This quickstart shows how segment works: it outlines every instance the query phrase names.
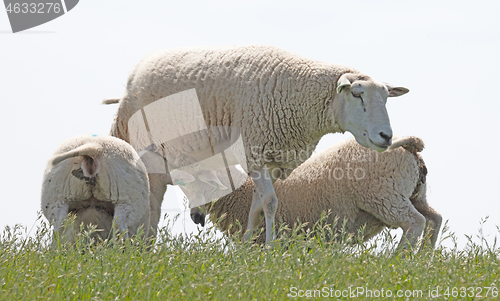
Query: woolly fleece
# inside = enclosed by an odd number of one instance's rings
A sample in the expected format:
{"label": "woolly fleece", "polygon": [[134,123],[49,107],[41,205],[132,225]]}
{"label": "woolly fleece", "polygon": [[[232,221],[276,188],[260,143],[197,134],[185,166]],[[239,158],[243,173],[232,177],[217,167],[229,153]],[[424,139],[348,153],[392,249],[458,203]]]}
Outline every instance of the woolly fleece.
{"label": "woolly fleece", "polygon": [[[423,141],[415,136],[395,141],[392,147],[386,152],[378,153],[359,145],[352,139],[332,146],[314,155],[293,171],[285,181],[278,180],[274,185],[277,196],[281,201],[276,213],[277,223],[294,224],[298,221],[312,225],[320,219],[321,213],[332,210],[326,222],[333,224],[335,217],[339,217],[335,230],[339,231],[345,218],[345,232],[355,234],[364,226],[364,242],[382,231],[385,227],[402,228],[407,235],[400,241],[400,247],[405,248],[408,239],[411,245],[415,245],[417,237],[420,236],[426,224],[431,229],[429,233],[431,245],[435,245],[442,219],[440,214],[435,211],[428,205],[425,194],[427,170],[419,153],[423,148]],[[248,213],[252,200],[253,183],[249,178],[245,184],[233,193],[205,206],[211,220],[223,230],[233,234],[239,229],[236,219],[244,226],[248,220]],[[258,239],[259,244],[265,242],[262,234]],[[220,220],[224,213],[227,216]]]}
{"label": "woolly fleece", "polygon": [[[145,234],[148,235],[150,213],[149,200],[149,187],[146,169],[136,152],[129,144],[115,137],[103,136],[98,137],[88,136],[76,136],[65,141],[58,147],[53,156],[49,161],[43,177],[41,205],[44,214],[50,222],[54,223],[54,230],[58,231],[61,225],[62,220],[69,212],[76,213],[75,229],[79,229],[79,225],[83,222],[86,227],[91,223],[97,225],[97,229],[102,229],[102,232],[97,232],[95,236],[104,239],[109,235],[113,218],[117,218],[117,225],[125,228],[119,230],[128,230],[130,234],[136,234],[140,225],[145,225]],[[86,176],[87,170],[90,165],[97,166],[93,175]],[[71,230],[66,230],[65,235],[74,235]],[[71,241],[75,237],[67,237]]]}

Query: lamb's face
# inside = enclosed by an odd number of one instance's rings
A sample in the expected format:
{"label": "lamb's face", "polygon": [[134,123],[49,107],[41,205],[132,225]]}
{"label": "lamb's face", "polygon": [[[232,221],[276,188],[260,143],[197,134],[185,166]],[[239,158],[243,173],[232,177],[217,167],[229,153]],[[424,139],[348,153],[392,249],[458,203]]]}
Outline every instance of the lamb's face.
{"label": "lamb's face", "polygon": [[366,76],[351,74],[344,74],[339,80],[337,87],[337,103],[340,107],[337,114],[336,119],[343,130],[351,132],[359,144],[377,151],[384,151],[392,144],[392,131],[386,107],[387,97],[391,97],[403,95],[410,90],[400,87],[392,87],[391,85],[375,81]]}

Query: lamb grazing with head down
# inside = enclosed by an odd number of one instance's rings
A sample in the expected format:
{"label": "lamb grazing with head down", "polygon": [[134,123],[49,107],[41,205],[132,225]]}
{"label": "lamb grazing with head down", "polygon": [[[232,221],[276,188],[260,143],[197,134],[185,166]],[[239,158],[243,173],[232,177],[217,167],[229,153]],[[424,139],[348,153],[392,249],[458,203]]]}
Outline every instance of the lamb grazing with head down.
{"label": "lamb grazing with head down", "polygon": [[[112,231],[112,222],[116,220],[117,229],[130,235],[136,234],[139,228],[143,226],[145,235],[149,234],[150,215],[149,192],[148,178],[146,169],[135,150],[127,143],[115,137],[105,136],[96,137],[90,136],[76,136],[65,141],[58,147],[53,156],[49,161],[44,174],[41,201],[42,210],[47,219],[54,225],[54,233],[60,233],[69,241],[75,241],[75,231],[79,231],[81,222],[86,227],[92,224],[97,226],[97,231],[93,235],[94,239],[107,239]],[[62,229],[63,221],[69,213],[74,213],[76,217],[73,229]]]}
{"label": "lamb grazing with head down", "polygon": [[[276,236],[273,231],[277,201],[273,183],[278,177],[274,172],[297,167],[301,162],[292,157],[282,158],[283,152],[304,152],[309,149],[313,151],[323,134],[348,131],[352,133],[360,144],[378,151],[386,150],[391,143],[392,132],[385,104],[388,97],[399,96],[409,92],[406,88],[393,86],[375,80],[349,67],[325,63],[305,58],[275,47],[265,46],[234,46],[230,47],[191,48],[162,51],[149,54],[139,62],[129,76],[125,93],[119,101],[119,107],[110,134],[131,143],[135,133],[128,122],[134,114],[145,110],[157,101],[183,91],[195,89],[206,127],[232,127],[240,130],[245,150],[247,170],[253,180],[255,187],[252,204],[249,210],[251,217],[263,209],[266,223],[266,243]],[[160,208],[170,177],[160,174],[150,174],[151,204]],[[192,110],[177,111],[174,107],[168,109],[180,116],[183,124],[173,124],[169,118],[164,117],[165,131],[176,131],[193,121]],[[151,218],[151,228],[156,229],[159,219],[159,213]],[[149,128],[164,126],[156,123],[140,127]],[[247,229],[251,230],[256,226],[250,218]],[[118,99],[109,99],[104,103],[116,103]],[[196,145],[188,145],[187,149],[195,151]]]}
{"label": "lamb grazing with head down", "polygon": [[[345,219],[345,232],[356,234],[364,226],[364,241],[380,233],[385,227],[402,228],[404,233],[397,249],[404,249],[408,245],[415,246],[424,229],[429,229],[430,245],[435,246],[442,219],[441,215],[429,206],[426,199],[426,179],[427,169],[419,153],[423,148],[423,141],[415,136],[396,140],[387,152],[377,153],[362,147],[352,139],[333,146],[314,155],[294,170],[286,180],[275,182],[275,188],[278,198],[283,200],[278,208],[276,219],[291,226],[299,220],[303,223],[307,222],[309,226],[314,225],[321,217],[322,212],[332,211],[326,222],[333,224],[335,217],[339,217],[335,230],[339,232]],[[226,196],[206,206],[210,220],[217,224],[222,230],[234,234],[237,229],[236,219],[243,225],[248,219],[247,213],[251,205],[253,184],[248,181],[234,193]],[[259,225],[261,216],[256,213],[254,222]],[[261,243],[265,241],[262,235],[257,240]],[[228,215],[219,221],[223,214]]]}

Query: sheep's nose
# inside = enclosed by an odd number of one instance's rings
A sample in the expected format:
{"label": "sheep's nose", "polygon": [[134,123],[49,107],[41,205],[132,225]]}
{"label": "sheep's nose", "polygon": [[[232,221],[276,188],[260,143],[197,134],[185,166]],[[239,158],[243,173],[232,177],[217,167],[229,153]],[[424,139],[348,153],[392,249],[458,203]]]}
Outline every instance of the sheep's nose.
{"label": "sheep's nose", "polygon": [[389,133],[379,132],[379,134],[385,142],[385,145],[390,146],[392,143],[391,138],[392,140],[392,133]]}

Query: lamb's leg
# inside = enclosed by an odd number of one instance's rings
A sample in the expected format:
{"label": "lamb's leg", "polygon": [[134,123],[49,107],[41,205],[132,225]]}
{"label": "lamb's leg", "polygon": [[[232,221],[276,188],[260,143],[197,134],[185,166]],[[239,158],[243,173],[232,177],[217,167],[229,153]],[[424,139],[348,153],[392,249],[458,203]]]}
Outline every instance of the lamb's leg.
{"label": "lamb's leg", "polygon": [[[53,222],[54,230],[54,239],[53,239],[51,247],[55,249],[56,243],[56,237],[60,232],[64,220],[67,216],[69,212],[69,204],[64,202],[59,202],[57,201],[48,206],[52,207],[47,211],[51,212],[50,217],[51,215],[51,221]],[[72,225],[69,229],[73,229]],[[69,235],[71,233],[65,233]]]}
{"label": "lamb's leg", "polygon": [[422,234],[424,230],[425,226],[425,219],[418,211],[414,210],[410,210],[407,215],[408,219],[401,223],[400,227],[403,229],[403,235],[398,246],[397,250],[406,250],[409,245],[415,247],[418,239]]}
{"label": "lamb's leg", "polygon": [[429,205],[426,200],[425,193],[423,193],[416,198],[411,200],[415,208],[424,216],[426,220],[426,224],[424,234],[424,241],[421,246],[420,251],[428,245],[430,239],[430,247],[434,248],[437,241],[438,236],[442,221],[442,216],[431,207]]}
{"label": "lamb's leg", "polygon": [[414,247],[418,239],[424,230],[425,224],[425,219],[423,215],[417,211],[409,199],[405,198],[404,199],[394,197],[385,199],[372,200],[365,202],[360,202],[360,208],[372,214],[383,222],[390,226],[402,228],[403,232],[403,235],[397,248],[398,251],[407,249],[408,245]]}
{"label": "lamb's leg", "polygon": [[56,207],[51,209],[55,211],[53,211],[53,215],[54,221],[53,219],[54,227],[54,232],[57,233],[60,229],[64,220],[67,216],[69,212],[69,204],[67,203],[59,203],[58,206],[54,206]]}
{"label": "lamb's leg", "polygon": [[127,238],[131,235],[137,234],[136,233],[132,233],[127,232],[128,229],[131,232],[133,232],[133,229],[130,229],[130,225],[132,224],[131,219],[131,208],[125,203],[119,203],[115,205],[114,215],[114,219],[119,230],[123,233],[125,233],[125,238]]}
{"label": "lamb's leg", "polygon": [[246,233],[244,239],[249,240],[255,227],[259,225],[260,221],[260,213],[263,209],[266,223],[266,244],[271,240],[275,240],[275,233],[274,229],[275,223],[275,215],[278,203],[271,178],[268,171],[267,167],[263,167],[252,171],[250,175],[252,178],[254,183],[253,200],[249,215],[249,219]]}

